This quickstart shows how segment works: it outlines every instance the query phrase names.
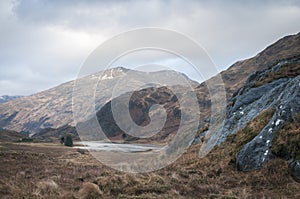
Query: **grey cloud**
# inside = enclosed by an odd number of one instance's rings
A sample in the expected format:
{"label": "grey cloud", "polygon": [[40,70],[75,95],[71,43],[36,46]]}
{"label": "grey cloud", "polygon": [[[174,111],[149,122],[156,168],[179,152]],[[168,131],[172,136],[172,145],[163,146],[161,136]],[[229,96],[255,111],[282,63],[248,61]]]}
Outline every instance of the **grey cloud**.
{"label": "grey cloud", "polygon": [[[295,0],[265,1],[196,1],[191,0],[183,2],[178,0],[153,1],[52,1],[18,0],[20,1],[0,1],[0,67],[1,71],[0,78],[0,94],[30,94],[69,80],[75,78],[81,64],[92,50],[107,39],[121,32],[136,28],[148,26],[172,29],[188,35],[203,46],[211,56],[219,70],[223,70],[235,61],[253,56],[268,45],[287,34],[293,34],[300,31],[296,25],[300,20],[300,2]],[[179,70],[192,74],[192,70],[185,66]],[[146,59],[143,55],[140,59]],[[175,64],[171,60],[169,64]]]}

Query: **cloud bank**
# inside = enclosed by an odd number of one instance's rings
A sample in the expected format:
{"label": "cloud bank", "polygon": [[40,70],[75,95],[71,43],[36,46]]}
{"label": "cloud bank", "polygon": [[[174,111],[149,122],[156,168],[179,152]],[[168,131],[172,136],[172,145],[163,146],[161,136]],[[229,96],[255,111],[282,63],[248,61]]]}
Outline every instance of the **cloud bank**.
{"label": "cloud bank", "polygon": [[[59,1],[35,0],[17,1],[13,0],[0,2],[0,95],[28,95],[51,87],[70,80],[75,79],[81,65],[89,54],[101,43],[115,35],[135,28],[150,27],[166,28],[180,32],[192,38],[204,47],[220,71],[225,69],[236,61],[253,56],[270,44],[282,37],[289,34],[294,34],[300,31],[297,25],[300,20],[300,2],[290,0],[282,1],[252,1],[248,2],[226,1],[181,1],[177,0],[153,1],[144,0],[138,1]],[[178,69],[192,77],[190,69],[184,66]]]}

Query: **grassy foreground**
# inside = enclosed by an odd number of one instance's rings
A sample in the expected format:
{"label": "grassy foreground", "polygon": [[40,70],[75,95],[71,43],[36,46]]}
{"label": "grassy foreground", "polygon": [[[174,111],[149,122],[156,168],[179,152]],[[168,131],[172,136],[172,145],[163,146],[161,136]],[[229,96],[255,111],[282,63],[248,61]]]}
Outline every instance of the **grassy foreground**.
{"label": "grassy foreground", "polygon": [[168,167],[155,172],[144,174],[131,174],[119,172],[109,168],[103,165],[93,158],[89,153],[56,144],[22,143],[16,143],[2,142],[0,145],[0,158],[1,162],[0,167],[0,194],[1,198],[300,198],[300,184],[295,182],[290,176],[287,170],[287,162],[280,159],[274,159],[265,166],[263,170],[244,173],[237,171],[235,165],[230,144],[224,144],[216,148],[208,155],[202,159],[198,158],[199,145],[192,146],[187,153],[186,153],[174,163]]}

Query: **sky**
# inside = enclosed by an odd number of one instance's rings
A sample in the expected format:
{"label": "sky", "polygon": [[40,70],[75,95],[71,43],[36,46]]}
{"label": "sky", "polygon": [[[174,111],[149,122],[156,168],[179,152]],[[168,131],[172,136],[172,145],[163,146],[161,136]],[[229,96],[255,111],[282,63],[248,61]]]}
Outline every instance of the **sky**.
{"label": "sky", "polygon": [[[295,0],[269,1],[264,0],[244,1],[226,1],[160,0],[121,1],[117,0],[108,1],[89,1],[13,0],[0,0],[0,95],[29,95],[52,87],[76,78],[82,65],[90,53],[101,44],[116,35],[134,29],[148,27],[162,28],[176,31],[188,36],[200,44],[206,51],[215,64],[219,72],[227,68],[232,64],[237,61],[252,57],[269,45],[286,35],[295,34],[300,31],[299,23],[300,19],[300,1]],[[174,60],[166,64],[177,65],[178,70],[194,78],[188,66],[180,66],[180,62],[175,64]]]}

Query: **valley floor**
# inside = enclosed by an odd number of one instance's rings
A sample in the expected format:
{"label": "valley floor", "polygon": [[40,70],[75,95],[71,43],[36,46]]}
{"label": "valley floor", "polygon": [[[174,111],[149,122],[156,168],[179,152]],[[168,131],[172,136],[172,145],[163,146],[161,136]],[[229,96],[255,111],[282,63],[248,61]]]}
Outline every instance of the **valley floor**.
{"label": "valley floor", "polygon": [[[87,152],[78,149],[62,146],[58,144],[34,143],[22,143],[0,142],[0,194],[1,198],[122,198],[300,198],[300,184],[295,182],[290,176],[287,171],[287,162],[279,159],[274,159],[269,163],[260,171],[247,172],[247,173],[237,171],[234,162],[226,145],[222,145],[213,150],[209,155],[202,159],[198,158],[199,145],[193,145],[188,152],[171,165],[158,171],[146,174],[131,174],[119,172],[109,168],[103,165],[96,160]],[[98,192],[92,185],[96,185],[101,189]],[[94,183],[88,187],[86,182]]]}

